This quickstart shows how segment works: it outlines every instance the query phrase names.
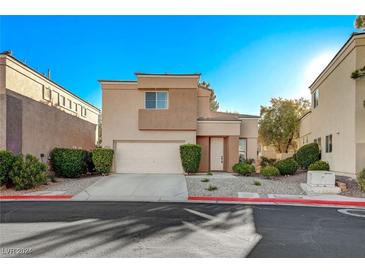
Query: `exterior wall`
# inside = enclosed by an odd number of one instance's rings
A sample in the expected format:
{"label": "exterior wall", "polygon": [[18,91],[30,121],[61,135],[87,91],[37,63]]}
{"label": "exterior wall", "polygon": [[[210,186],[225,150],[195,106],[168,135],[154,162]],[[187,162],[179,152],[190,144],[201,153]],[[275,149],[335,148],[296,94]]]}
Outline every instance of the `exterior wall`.
{"label": "exterior wall", "polygon": [[201,158],[199,170],[201,172],[208,172],[210,169],[210,137],[206,136],[197,136],[197,144],[199,144],[200,145],[202,150],[201,153]]}
{"label": "exterior wall", "polygon": [[300,120],[300,134],[299,132],[300,137],[298,143],[299,147],[300,147],[306,144],[313,142],[312,133],[312,117],[311,113],[309,113]]}
{"label": "exterior wall", "polygon": [[7,91],[7,102],[11,101],[19,103],[20,107],[14,108],[14,104],[12,104],[11,115],[8,115],[8,129],[7,133],[10,134],[9,125],[12,124],[12,127],[21,127],[21,142],[21,152],[24,154],[30,153],[39,158],[44,153],[44,161],[48,159],[49,152],[55,147],[61,147],[91,149],[95,147],[95,133],[96,125],[60,111],[57,109],[10,91]]}
{"label": "exterior wall", "polygon": [[0,149],[5,149],[6,147],[6,107],[5,86],[5,64],[0,58]]}
{"label": "exterior wall", "polygon": [[[52,81],[9,56],[5,55],[0,55],[0,67],[6,72],[0,71],[0,78],[4,77],[5,81],[1,81],[1,83],[5,83],[7,89],[15,92],[39,102],[52,106],[60,110],[96,125],[98,124],[99,115],[100,111],[96,108],[65,89],[61,87]],[[43,98],[43,90],[48,87],[52,92],[52,99],[48,101]],[[61,95],[65,97],[66,106],[58,105],[58,95]],[[81,115],[81,107],[86,108],[86,116]],[[71,110],[67,104],[69,99],[72,103]],[[74,102],[78,105],[77,110],[74,109]],[[98,135],[97,130],[95,133],[95,142]]]}
{"label": "exterior wall", "polygon": [[[138,124],[140,130],[196,130],[197,108],[197,94],[196,89],[175,89],[173,88],[168,90],[168,109],[144,109],[144,105],[139,111],[138,116],[139,123]],[[144,90],[137,91],[144,95]]]}
{"label": "exterior wall", "polygon": [[233,165],[239,162],[239,136],[228,136],[224,138],[224,170],[228,172],[232,172],[233,170],[232,169]]}
{"label": "exterior wall", "polygon": [[180,76],[166,76],[168,75],[154,76],[148,75],[146,76],[137,74],[138,82],[137,81],[138,89],[149,89],[154,88],[152,89],[167,88],[178,88],[195,89],[198,87],[199,75],[182,77]]}
{"label": "exterior wall", "polygon": [[240,122],[238,121],[198,121],[197,134],[199,136],[239,136],[240,134]]}
{"label": "exterior wall", "polygon": [[[311,118],[312,130],[311,139],[321,137],[322,159],[329,162],[331,170],[342,174],[353,175],[356,173],[356,146],[355,127],[356,121],[355,116],[356,82],[350,76],[356,67],[356,50],[351,50],[348,54],[341,62],[336,62],[337,66],[323,79],[319,79],[311,88],[312,93],[318,89],[320,93],[319,100],[319,106],[312,110]],[[333,142],[333,148],[332,153],[325,153],[325,136],[332,134]]]}
{"label": "exterior wall", "polygon": [[257,138],[247,138],[247,159],[254,159],[256,163],[257,162],[258,150],[258,143]]}
{"label": "exterior wall", "polygon": [[119,140],[172,140],[181,140],[187,143],[196,144],[196,131],[179,131],[143,130],[139,130],[138,121],[139,109],[144,109],[144,93],[136,90],[136,84],[116,84],[112,85],[102,84],[103,94],[102,98],[103,104],[103,122],[102,131],[103,135],[102,144],[103,146],[113,148],[113,142]]}
{"label": "exterior wall", "polygon": [[203,88],[199,88],[198,91],[198,117],[210,117],[211,115],[209,99],[210,95],[210,91],[207,90]]}
{"label": "exterior wall", "polygon": [[256,163],[257,162],[258,150],[258,118],[242,118],[241,121],[240,138],[246,138],[247,140],[247,158],[250,159],[254,159]]}

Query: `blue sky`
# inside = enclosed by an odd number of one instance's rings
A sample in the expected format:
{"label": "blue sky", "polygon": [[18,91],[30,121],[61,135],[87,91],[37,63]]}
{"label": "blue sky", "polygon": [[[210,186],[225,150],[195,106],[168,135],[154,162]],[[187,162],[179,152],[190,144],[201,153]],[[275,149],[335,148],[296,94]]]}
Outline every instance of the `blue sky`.
{"label": "blue sky", "polygon": [[355,16],[0,16],[0,51],[11,49],[14,56],[41,72],[46,72],[49,67],[52,73],[52,79],[97,106],[101,108],[101,93],[97,79],[110,79],[135,80],[134,72],[165,73],[202,73],[202,80],[209,82],[216,92],[222,111],[236,111],[249,114],[259,114],[260,105],[266,105],[272,97],[296,98],[309,95],[308,86],[354,31],[353,24]]}

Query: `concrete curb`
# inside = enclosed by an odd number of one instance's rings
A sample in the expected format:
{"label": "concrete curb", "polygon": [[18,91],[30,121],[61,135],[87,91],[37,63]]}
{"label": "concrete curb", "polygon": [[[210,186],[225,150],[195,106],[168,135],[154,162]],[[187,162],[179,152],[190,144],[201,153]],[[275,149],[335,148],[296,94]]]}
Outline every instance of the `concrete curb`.
{"label": "concrete curb", "polygon": [[330,200],[308,199],[296,199],[274,198],[250,198],[228,197],[209,197],[189,196],[187,201],[196,202],[201,202],[208,203],[206,202],[215,203],[235,203],[242,204],[240,203],[249,204],[269,204],[292,205],[298,205],[329,206],[365,207],[365,199],[362,201],[341,200],[343,201],[335,200]]}
{"label": "concrete curb", "polygon": [[74,196],[72,195],[2,195],[4,196],[0,196],[0,201],[3,200],[68,200],[72,198]]}

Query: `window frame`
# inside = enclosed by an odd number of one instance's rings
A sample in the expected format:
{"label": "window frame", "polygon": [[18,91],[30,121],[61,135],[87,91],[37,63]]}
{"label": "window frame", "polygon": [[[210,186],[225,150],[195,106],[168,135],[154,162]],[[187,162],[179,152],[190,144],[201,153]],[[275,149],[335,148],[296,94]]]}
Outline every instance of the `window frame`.
{"label": "window frame", "polygon": [[65,96],[64,96],[60,94],[59,97],[59,105],[63,107],[67,106],[66,105],[66,100]]}
{"label": "window frame", "polygon": [[[165,110],[169,109],[169,92],[167,91],[162,90],[160,91],[145,91],[144,94],[144,109],[149,110]],[[166,107],[164,108],[157,107],[157,101],[158,103],[157,94],[160,93],[165,93],[166,95]],[[147,103],[146,96],[147,98],[147,93],[154,93],[156,94],[155,99],[155,107],[153,108],[147,108]]]}
{"label": "window frame", "polygon": [[238,148],[239,158],[240,160],[241,153],[241,149],[240,149],[241,147],[240,142],[241,140],[245,140],[245,152],[244,150],[245,156],[245,160],[247,160],[247,149],[248,145],[247,142],[247,138],[239,138],[239,144]]}
{"label": "window frame", "polygon": [[313,92],[312,97],[312,99],[313,109],[317,108],[319,105],[319,101],[320,93],[319,89],[317,89]]}
{"label": "window frame", "polygon": [[325,143],[326,147],[325,149],[326,153],[332,153],[333,151],[333,135],[331,134],[327,135],[326,136],[326,141],[325,139],[326,145]]}
{"label": "window frame", "polygon": [[[51,88],[50,88],[43,86],[43,95],[42,93],[43,100],[45,100],[49,102],[53,101],[52,100],[52,92]],[[48,92],[49,98],[46,98],[46,91]]]}

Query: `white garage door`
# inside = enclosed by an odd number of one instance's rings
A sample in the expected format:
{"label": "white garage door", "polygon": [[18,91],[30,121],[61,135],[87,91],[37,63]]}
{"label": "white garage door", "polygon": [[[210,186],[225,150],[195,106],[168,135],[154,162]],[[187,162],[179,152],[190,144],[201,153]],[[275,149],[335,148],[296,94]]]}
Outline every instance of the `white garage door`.
{"label": "white garage door", "polygon": [[184,142],[122,142],[118,142],[116,148],[116,156],[115,161],[117,173],[183,173],[183,171],[180,158],[179,147]]}

